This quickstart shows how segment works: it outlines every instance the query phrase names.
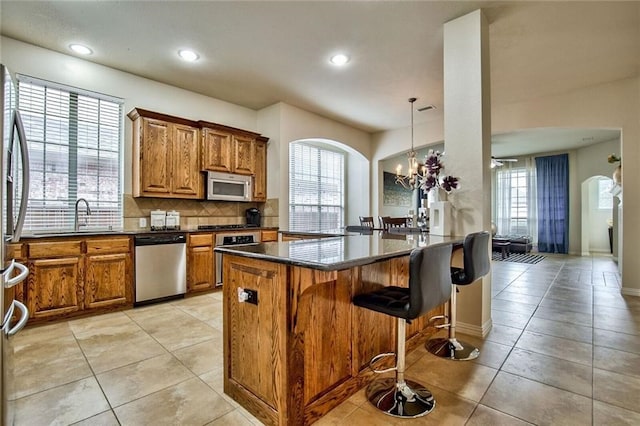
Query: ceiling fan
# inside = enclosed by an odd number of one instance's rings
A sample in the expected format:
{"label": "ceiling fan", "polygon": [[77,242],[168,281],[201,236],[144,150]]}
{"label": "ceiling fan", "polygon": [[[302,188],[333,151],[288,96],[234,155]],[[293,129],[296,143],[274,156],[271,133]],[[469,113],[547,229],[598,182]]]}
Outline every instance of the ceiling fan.
{"label": "ceiling fan", "polygon": [[492,156],[491,159],[491,163],[490,165],[492,169],[496,167],[499,167],[504,165],[504,163],[509,162],[517,162],[518,160],[514,158],[496,158]]}

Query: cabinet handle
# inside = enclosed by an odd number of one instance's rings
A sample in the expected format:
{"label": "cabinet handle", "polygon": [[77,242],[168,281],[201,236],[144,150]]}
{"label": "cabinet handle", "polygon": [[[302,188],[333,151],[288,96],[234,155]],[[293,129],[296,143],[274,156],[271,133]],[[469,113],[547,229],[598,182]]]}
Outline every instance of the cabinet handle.
{"label": "cabinet handle", "polygon": [[[6,335],[9,336],[15,335],[17,333],[25,326],[29,317],[29,312],[27,307],[22,303],[14,299],[11,305],[4,318],[2,328]],[[14,311],[16,306],[20,310],[22,315],[14,327],[9,328]]]}
{"label": "cabinet handle", "polygon": [[[23,281],[27,277],[29,273],[29,269],[24,265],[18,262],[13,259],[10,266],[7,268],[3,274],[5,275],[5,288],[10,288],[18,284]],[[14,269],[18,269],[20,272],[18,275],[12,278],[8,278],[12,273]]]}

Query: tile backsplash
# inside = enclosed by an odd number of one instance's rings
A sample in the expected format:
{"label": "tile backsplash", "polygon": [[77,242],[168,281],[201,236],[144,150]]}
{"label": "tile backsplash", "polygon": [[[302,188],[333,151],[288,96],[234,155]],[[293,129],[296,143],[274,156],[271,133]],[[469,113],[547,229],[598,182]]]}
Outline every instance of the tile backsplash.
{"label": "tile backsplash", "polygon": [[[124,230],[131,231],[149,229],[150,210],[177,210],[180,214],[180,228],[184,230],[197,229],[198,225],[214,225],[245,224],[245,210],[254,207],[259,208],[262,214],[262,226],[269,227],[278,227],[278,199],[268,199],[266,203],[250,203],[192,200],[153,198],[135,198],[128,194],[124,194]],[[140,218],[147,218],[147,228],[141,228],[138,223]]]}

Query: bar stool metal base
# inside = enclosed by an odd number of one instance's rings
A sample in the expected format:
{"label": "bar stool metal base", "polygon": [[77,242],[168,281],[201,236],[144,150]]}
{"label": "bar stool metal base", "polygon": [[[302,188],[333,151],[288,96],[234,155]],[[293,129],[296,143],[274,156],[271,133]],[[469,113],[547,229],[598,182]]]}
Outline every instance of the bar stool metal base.
{"label": "bar stool metal base", "polygon": [[418,383],[406,379],[404,386],[398,385],[395,378],[387,378],[375,380],[367,387],[366,394],[368,400],[378,409],[391,416],[403,418],[414,418],[426,415],[432,411],[435,407],[435,401],[431,392]]}
{"label": "bar stool metal base", "polygon": [[427,341],[425,345],[426,349],[431,353],[436,356],[453,360],[461,360],[459,361],[473,360],[479,356],[479,350],[471,344],[458,340],[457,342],[463,347],[456,349],[455,346],[446,338],[435,338]]}

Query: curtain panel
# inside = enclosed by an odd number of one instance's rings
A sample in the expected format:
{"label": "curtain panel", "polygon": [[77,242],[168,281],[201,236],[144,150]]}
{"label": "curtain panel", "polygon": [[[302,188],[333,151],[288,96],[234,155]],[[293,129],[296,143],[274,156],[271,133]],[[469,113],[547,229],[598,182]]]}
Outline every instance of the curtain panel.
{"label": "curtain panel", "polygon": [[568,154],[561,154],[552,156],[536,157],[537,193],[538,227],[538,251],[552,253],[568,253],[569,237],[568,233],[569,209],[569,185]]}

